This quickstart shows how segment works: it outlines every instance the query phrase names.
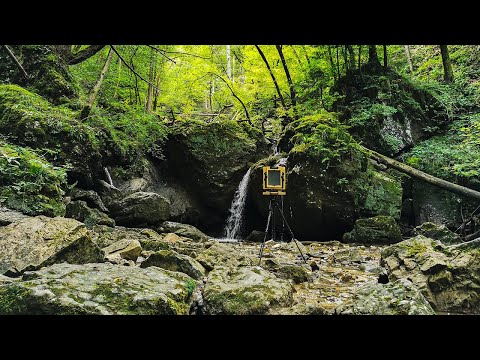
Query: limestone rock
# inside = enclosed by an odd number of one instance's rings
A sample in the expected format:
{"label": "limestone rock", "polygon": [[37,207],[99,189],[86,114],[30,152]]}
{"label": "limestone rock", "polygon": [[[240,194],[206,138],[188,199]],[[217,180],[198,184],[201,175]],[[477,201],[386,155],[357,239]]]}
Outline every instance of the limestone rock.
{"label": "limestone rock", "polygon": [[209,314],[243,315],[258,314],[264,314],[273,308],[287,306],[291,305],[293,301],[293,286],[286,280],[277,278],[272,274],[262,268],[254,266],[242,267],[238,268],[222,266],[218,266],[212,271],[208,275],[204,291],[205,310]]}
{"label": "limestone rock", "polygon": [[3,226],[8,225],[14,222],[27,218],[28,216],[23,214],[20,212],[6,208],[0,206],[0,226]]}
{"label": "limestone rock", "polygon": [[435,240],[417,234],[417,236],[388,247],[382,250],[381,257],[381,263],[387,270],[388,278],[392,281],[399,279],[409,279],[422,293],[427,300],[436,311],[480,314],[480,260],[478,247],[474,246],[467,247],[463,244],[446,246]]}
{"label": "limestone rock", "polygon": [[0,229],[0,274],[15,274],[22,273],[27,270],[34,270],[54,263],[65,262],[76,264],[82,264],[92,262],[100,262],[104,261],[103,253],[93,241],[85,225],[75,220],[60,217],[52,218],[40,216],[20,220]]}
{"label": "limestone rock", "polygon": [[195,279],[201,279],[205,276],[206,272],[205,268],[196,260],[186,255],[180,254],[174,251],[170,250],[161,250],[150,255],[146,260],[141,263],[141,267],[143,268],[151,266],[155,266],[166,269],[171,271],[175,271],[184,273],[190,276]]}
{"label": "limestone rock", "polygon": [[119,225],[132,226],[138,226],[148,224],[157,224],[168,219],[170,216],[170,202],[164,197],[158,194],[149,192],[137,192],[127,196],[121,200],[113,202],[110,206],[110,209],[115,220]]}
{"label": "limestone rock", "polygon": [[255,263],[254,259],[239,252],[235,250],[235,249],[228,245],[215,242],[213,245],[199,254],[196,259],[199,262],[209,271],[213,269],[218,265],[231,266],[245,266],[252,265]]}
{"label": "limestone rock", "polygon": [[388,216],[378,216],[370,218],[356,220],[353,231],[349,233],[344,234],[343,239],[346,242],[355,242],[369,244],[390,244],[398,242],[402,240],[400,228],[392,217]]}
{"label": "limestone rock", "polygon": [[94,225],[105,225],[113,227],[115,226],[115,221],[109,217],[104,213],[94,208],[90,208],[85,201],[82,200],[70,201],[66,206],[66,217],[72,218],[86,224],[87,228],[90,228]]}
{"label": "limestone rock", "polygon": [[192,225],[169,221],[165,221],[157,228],[157,232],[162,233],[173,233],[179,236],[183,236],[184,237],[189,238],[195,241],[207,241],[209,237],[201,231]]}
{"label": "limestone rock", "polygon": [[102,249],[107,256],[119,254],[121,258],[128,260],[136,261],[142,250],[141,243],[137,240],[132,240],[124,239],[116,242]]}
{"label": "limestone rock", "polygon": [[431,222],[426,222],[414,228],[413,231],[414,235],[420,235],[437,240],[447,245],[450,244],[454,244],[461,243],[462,241],[459,235],[451,231],[443,224],[439,225]]}
{"label": "limestone rock", "polygon": [[129,314],[162,315],[188,314],[192,300],[192,294],[196,286],[195,281],[185,274],[173,272],[155,267],[145,268],[121,266],[106,263],[102,264],[87,264],[83,265],[57,264],[32,272],[26,272],[21,279],[9,280],[0,279],[0,314],[42,314],[55,315],[88,314],[117,315]]}
{"label": "limestone rock", "polygon": [[353,297],[337,307],[335,311],[338,314],[369,315],[434,315],[435,313],[431,306],[423,296],[410,281],[401,279],[387,284],[368,283],[360,287]]}
{"label": "limestone rock", "polygon": [[71,200],[80,200],[85,201],[89,208],[98,209],[103,212],[108,212],[107,208],[100,197],[95,191],[91,190],[86,190],[79,188],[74,187],[71,191],[69,195],[70,195]]}

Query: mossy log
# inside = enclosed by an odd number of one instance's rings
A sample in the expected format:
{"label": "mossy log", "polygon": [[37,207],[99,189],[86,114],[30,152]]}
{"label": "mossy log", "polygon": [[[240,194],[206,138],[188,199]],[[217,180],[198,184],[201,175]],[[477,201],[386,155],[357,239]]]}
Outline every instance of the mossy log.
{"label": "mossy log", "polygon": [[464,196],[480,200],[480,192],[474,190],[439,178],[426,173],[376,152],[367,148],[363,147],[369,157],[378,162],[419,179],[442,189]]}

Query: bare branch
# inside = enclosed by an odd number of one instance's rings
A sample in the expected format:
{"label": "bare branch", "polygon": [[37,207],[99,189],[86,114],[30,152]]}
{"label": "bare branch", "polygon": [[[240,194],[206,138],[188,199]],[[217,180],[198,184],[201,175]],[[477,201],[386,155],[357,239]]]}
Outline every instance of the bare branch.
{"label": "bare branch", "polygon": [[25,78],[29,80],[29,76],[23,67],[17,59],[11,50],[7,45],[0,45],[4,48],[8,55],[11,59],[16,65],[22,73]]}

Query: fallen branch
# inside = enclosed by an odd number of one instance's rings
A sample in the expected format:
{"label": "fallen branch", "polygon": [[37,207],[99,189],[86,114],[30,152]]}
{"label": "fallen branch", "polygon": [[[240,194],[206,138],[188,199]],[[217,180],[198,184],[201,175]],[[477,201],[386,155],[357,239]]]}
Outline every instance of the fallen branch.
{"label": "fallen branch", "polygon": [[7,45],[1,45],[5,50],[10,58],[16,65],[22,73],[25,78],[29,80],[29,76],[23,67],[17,59],[11,50]]}
{"label": "fallen branch", "polygon": [[478,200],[480,200],[480,192],[471,189],[466,187],[449,182],[421,171],[395,160],[390,158],[364,147],[362,147],[371,158],[378,162],[419,179],[432,185],[457,194]]}

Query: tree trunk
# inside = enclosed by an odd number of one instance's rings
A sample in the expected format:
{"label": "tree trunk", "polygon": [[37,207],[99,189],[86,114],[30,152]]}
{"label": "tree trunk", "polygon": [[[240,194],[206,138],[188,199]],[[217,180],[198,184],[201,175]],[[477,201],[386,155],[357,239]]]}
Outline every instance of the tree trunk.
{"label": "tree trunk", "polygon": [[301,47],[303,51],[307,61],[308,65],[311,65],[309,55],[308,57],[308,53],[304,45],[301,46]]}
{"label": "tree trunk", "polygon": [[[62,51],[63,56],[67,55],[67,58],[65,58],[66,62],[70,65],[77,64],[86,60],[94,55],[103,49],[106,45],[90,45],[90,46],[79,52],[75,54],[73,54],[70,50],[69,54],[66,54]],[[57,45],[60,47],[64,46],[63,50],[66,47],[63,45]],[[70,48],[72,46],[68,45],[66,45]]]}
{"label": "tree trunk", "polygon": [[369,54],[368,63],[372,64],[372,65],[380,67],[381,66],[377,55],[376,45],[370,45],[368,46],[369,50]]}
{"label": "tree trunk", "polygon": [[283,67],[286,75],[290,90],[291,99],[292,105],[295,109],[296,105],[296,93],[295,91],[293,82],[291,78],[290,73],[287,66],[286,60],[285,60],[281,45],[276,45],[276,48],[282,62]]}
{"label": "tree trunk", "polygon": [[364,147],[364,148],[371,158],[378,162],[386,165],[435,186],[448,191],[464,196],[478,200],[480,200],[480,192],[476,191],[460,185],[455,184],[428,174],[402,163],[390,158],[371,150]]}
{"label": "tree trunk", "polygon": [[1,45],[5,50],[10,58],[15,64],[20,71],[26,79],[29,79],[29,76],[23,67],[17,59],[11,50],[7,45]]}
{"label": "tree trunk", "polygon": [[358,50],[358,68],[360,72],[361,70],[361,57],[362,49],[362,45],[359,45]]}
{"label": "tree trunk", "polygon": [[388,71],[387,70],[388,64],[388,59],[387,46],[385,45],[383,45],[383,62],[384,72]]}
{"label": "tree trunk", "polygon": [[334,82],[338,81],[337,80],[336,72],[336,68],[334,62],[331,50],[331,46],[329,45],[327,45],[328,52],[328,56],[330,63],[333,74]]}
{"label": "tree trunk", "polygon": [[121,74],[121,67],[122,63],[120,59],[118,59],[117,77],[117,80],[113,97],[115,99],[117,96],[117,94],[120,82]]}
{"label": "tree trunk", "polygon": [[227,71],[227,77],[231,82],[232,80],[232,75],[231,58],[231,50],[230,45],[226,45],[226,53]]}
{"label": "tree trunk", "polygon": [[85,119],[89,114],[98,94],[105,76],[108,70],[112,60],[113,55],[113,51],[110,47],[104,66],[96,83],[94,87],[84,108],[82,109],[81,114],[81,120]]}
{"label": "tree trunk", "polygon": [[276,79],[266,58],[263,52],[258,45],[255,45],[256,48],[263,60],[269,72],[276,89],[277,93],[283,108],[286,109],[286,106],[278,84]]}
{"label": "tree trunk", "polygon": [[444,70],[444,79],[446,83],[449,83],[453,82],[454,77],[453,75],[453,71],[451,62],[447,45],[440,45],[440,47],[442,59]]}
{"label": "tree trunk", "polygon": [[153,108],[153,102],[154,88],[153,83],[155,82],[155,78],[154,74],[155,70],[156,55],[156,51],[153,49],[151,49],[150,65],[149,72],[149,81],[147,93],[146,107],[146,111],[147,113],[151,113]]}
{"label": "tree trunk", "polygon": [[338,76],[340,79],[341,73],[340,69],[339,56],[339,45],[337,45],[336,48],[336,58],[337,70]]}
{"label": "tree trunk", "polygon": [[410,71],[413,75],[414,70],[413,63],[410,50],[410,46],[408,45],[404,45],[404,47],[408,63]]}
{"label": "tree trunk", "polygon": [[350,69],[353,70],[355,69],[355,55],[354,50],[352,45],[346,45],[349,55]]}

